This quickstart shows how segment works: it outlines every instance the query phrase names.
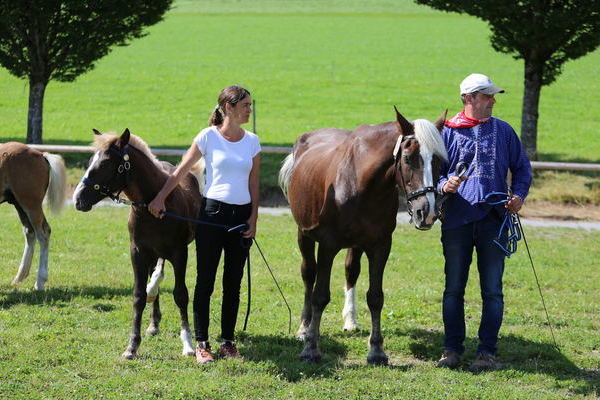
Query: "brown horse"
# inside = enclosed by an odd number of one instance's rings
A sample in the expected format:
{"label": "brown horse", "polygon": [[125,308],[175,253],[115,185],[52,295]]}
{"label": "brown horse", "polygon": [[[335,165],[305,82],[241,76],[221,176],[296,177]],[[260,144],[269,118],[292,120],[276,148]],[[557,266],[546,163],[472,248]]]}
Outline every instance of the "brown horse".
{"label": "brown horse", "polygon": [[[130,360],[136,356],[141,340],[140,332],[142,315],[147,299],[147,282],[156,265],[158,275],[162,272],[163,260],[168,260],[173,265],[175,280],[173,295],[180,312],[181,322],[180,338],[183,344],[183,355],[194,355],[194,348],[192,344],[187,312],[189,298],[185,280],[188,253],[187,246],[194,239],[196,224],[169,218],[157,219],[152,216],[144,205],[151,201],[162,187],[168,177],[168,172],[173,168],[170,164],[158,161],[152,154],[146,143],[126,130],[121,136],[102,134],[94,129],[96,136],[94,144],[96,151],[84,176],[75,191],[73,198],[76,208],[81,211],[88,211],[102,199],[122,192],[134,203],[129,214],[130,252],[134,274],[133,305],[134,312],[132,330],[127,348],[122,356]],[[166,199],[166,209],[173,213],[188,218],[198,218],[202,199],[198,181],[191,173],[177,186]],[[158,292],[154,301],[148,333],[156,335],[161,317]]]}
{"label": "brown horse", "polygon": [[0,144],[0,203],[7,202],[15,206],[22,224],[25,237],[25,247],[19,269],[14,279],[13,284],[21,283],[28,275],[30,271],[36,238],[40,245],[39,265],[36,282],[34,286],[35,290],[43,290],[48,276],[48,255],[51,230],[43,212],[42,203],[46,195],[52,213],[58,214],[63,207],[65,199],[66,175],[64,161],[60,156],[52,154],[40,152],[20,143],[14,142]]}
{"label": "brown horse", "polygon": [[[360,272],[360,257],[364,251],[369,259],[369,285],[367,300],[371,315],[370,352],[366,361],[375,364],[387,364],[387,357],[383,350],[383,339],[380,329],[380,316],[383,303],[382,278],[389,253],[399,205],[398,186],[407,194],[408,209],[415,227],[419,229],[429,229],[436,219],[435,188],[441,162],[448,157],[439,133],[445,119],[446,112],[433,124],[426,120],[407,121],[396,109],[396,121],[375,125],[362,125],[351,131],[329,128],[306,133],[299,137],[292,152],[285,161],[280,173],[280,183],[289,201],[292,213],[298,225],[298,242],[302,257],[301,272],[305,287],[304,304],[298,336],[306,341],[300,357],[305,361],[318,362],[321,357],[318,345],[322,312],[330,300],[330,278],[333,259],[342,248],[349,248],[346,259],[346,305],[345,309],[346,329],[357,327],[354,317],[354,287]],[[315,242],[319,242],[316,260],[315,255]]]}

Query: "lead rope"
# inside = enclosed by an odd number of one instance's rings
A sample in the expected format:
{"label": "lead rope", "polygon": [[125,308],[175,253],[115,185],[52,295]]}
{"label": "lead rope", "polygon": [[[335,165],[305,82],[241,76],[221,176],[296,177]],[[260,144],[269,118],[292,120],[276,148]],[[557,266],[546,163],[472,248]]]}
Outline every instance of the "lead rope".
{"label": "lead rope", "polygon": [[250,251],[248,251],[247,260],[247,272],[248,292],[248,296],[246,313],[244,321],[243,331],[246,331],[249,317],[251,309],[251,268],[250,255]]}
{"label": "lead rope", "polygon": [[253,240],[272,278],[285,304],[288,310],[288,317],[289,315],[288,324],[288,334],[292,333],[291,332],[292,316],[291,309],[284,295],[282,290],[271,269],[255,237]]}
{"label": "lead rope", "polygon": [[[283,300],[288,311],[289,322],[288,323],[288,334],[291,334],[291,328],[292,316],[291,309],[276,278],[275,277],[260,247],[256,238],[252,238],[252,241],[249,241],[249,245],[242,245],[251,248],[252,243],[255,243],[258,250]],[[174,214],[165,210],[166,211],[160,212],[165,215],[173,218],[195,223],[213,226],[221,227],[225,229],[229,232],[240,231],[247,229],[247,225],[243,224],[233,227],[228,226],[185,217]],[[243,330],[246,330],[251,308],[251,283],[250,252],[248,252],[247,264],[248,274],[248,301]],[[245,238],[242,238],[242,243],[246,242]]]}
{"label": "lead rope", "polygon": [[[280,286],[271,269],[255,237],[251,241],[247,241],[242,237],[242,246],[249,249],[254,242],[258,250],[283,300],[288,311],[288,334],[292,333],[291,332],[292,314],[291,309]],[[193,223],[219,227],[226,229],[228,232],[241,231],[248,228],[246,224],[242,224],[232,227],[226,225],[213,223],[196,219],[184,217],[165,210],[160,213],[173,218]],[[251,274],[250,252],[249,250],[247,258],[248,296],[247,308],[245,317],[243,330],[247,330],[247,325],[251,309]],[[143,203],[136,203],[123,199],[118,199],[120,203],[143,207],[148,206]]]}
{"label": "lead rope", "polygon": [[[505,216],[500,228],[497,238],[493,242],[509,257],[517,251],[517,243],[522,237],[524,242],[530,263],[535,279],[538,290],[545,313],[547,321],[555,348],[560,352],[560,349],[557,343],[541,287],[528,244],[525,235],[518,213],[513,213],[507,210]],[[508,193],[502,192],[490,192],[485,198],[485,202],[490,205],[495,205],[507,203],[510,198]],[[507,232],[507,243],[506,247],[500,243],[500,239],[506,226]],[[494,196],[505,197],[497,201],[491,201]]]}

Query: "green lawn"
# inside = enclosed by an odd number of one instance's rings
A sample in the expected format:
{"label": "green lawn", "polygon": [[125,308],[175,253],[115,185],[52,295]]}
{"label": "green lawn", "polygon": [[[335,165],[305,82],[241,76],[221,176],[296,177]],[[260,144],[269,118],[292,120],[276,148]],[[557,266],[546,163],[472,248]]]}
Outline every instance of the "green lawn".
{"label": "green lawn", "polygon": [[[315,128],[330,126],[352,128],[363,123],[376,123],[392,120],[394,103],[409,118],[435,118],[447,107],[451,114],[459,111],[458,84],[469,72],[484,72],[508,92],[499,96],[495,114],[519,129],[523,81],[522,62],[492,51],[488,40],[489,30],[484,23],[471,17],[437,12],[409,1],[375,0],[371,1],[343,0],[267,0],[185,1],[178,1],[162,23],[151,28],[147,37],[115,50],[99,61],[96,68],[73,83],[52,82],[47,89],[44,113],[44,137],[47,143],[88,144],[91,140],[91,129],[122,131],[126,127],[143,137],[154,147],[187,147],[196,133],[205,125],[221,87],[237,82],[250,89],[257,103],[257,130],[264,145],[291,145],[299,134]],[[543,90],[540,108],[539,151],[543,160],[600,162],[600,104],[597,100],[600,50],[567,64],[557,82]],[[0,73],[0,141],[25,139],[28,85],[2,69]]]}
{"label": "green lawn", "polygon": [[[504,370],[474,376],[465,370],[474,354],[480,309],[477,273],[472,273],[466,297],[468,337],[465,365],[457,371],[440,370],[433,367],[441,351],[443,333],[440,311],[443,286],[443,270],[438,225],[430,232],[419,232],[408,226],[398,226],[384,282],[385,300],[382,322],[386,350],[390,358],[390,367],[366,366],[369,312],[364,300],[368,280],[366,267],[358,284],[360,332],[343,334],[341,316],[343,301],[343,253],[335,261],[332,282],[332,300],[324,315],[322,327],[323,362],[315,366],[298,361],[302,345],[287,333],[287,312],[256,250],[252,250],[253,303],[248,332],[241,331],[247,295],[244,283],[238,326],[239,347],[246,360],[223,360],[203,368],[191,358],[180,357],[179,318],[172,298],[173,274],[169,266],[161,289],[163,320],[160,336],[143,338],[137,361],[120,360],[130,331],[132,274],[128,256],[127,208],[102,207],[84,215],[69,207],[61,217],[49,217],[53,230],[50,257],[50,275],[46,293],[33,292],[34,273],[19,287],[10,286],[22,251],[23,240],[16,212],[8,206],[1,206],[0,217],[4,222],[0,235],[0,257],[4,265],[0,273],[0,399],[436,399],[593,399],[600,395],[600,350],[598,346],[600,292],[598,288],[599,232],[565,229],[527,229],[526,233],[535,261],[561,352],[554,349],[524,247],[508,261],[505,277],[506,314],[499,344],[499,357],[505,365]],[[299,321],[302,287],[298,269],[300,258],[295,243],[295,224],[290,216],[260,216],[258,239],[293,309],[293,330]],[[216,341],[220,315],[220,277],[213,298],[211,334]],[[190,262],[187,278],[188,288],[193,291],[196,263]],[[144,329],[150,318],[145,312]]]}

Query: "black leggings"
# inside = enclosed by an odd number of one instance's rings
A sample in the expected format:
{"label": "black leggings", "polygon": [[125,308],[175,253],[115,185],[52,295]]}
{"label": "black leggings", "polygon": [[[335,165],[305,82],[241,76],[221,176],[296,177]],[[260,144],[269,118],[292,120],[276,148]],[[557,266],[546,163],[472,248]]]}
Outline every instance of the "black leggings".
{"label": "black leggings", "polygon": [[[223,292],[221,319],[221,338],[229,340],[233,340],[239,305],[240,288],[243,275],[244,264],[247,258],[249,249],[242,246],[240,231],[228,233],[224,228],[199,224],[196,233],[197,275],[193,305],[193,312],[196,341],[208,341],[210,298],[213,292],[217,269],[222,251],[224,251]],[[201,220],[214,223],[223,224],[231,227],[246,223],[250,216],[252,208],[250,203],[243,205],[233,205],[210,199],[206,199],[200,215]]]}

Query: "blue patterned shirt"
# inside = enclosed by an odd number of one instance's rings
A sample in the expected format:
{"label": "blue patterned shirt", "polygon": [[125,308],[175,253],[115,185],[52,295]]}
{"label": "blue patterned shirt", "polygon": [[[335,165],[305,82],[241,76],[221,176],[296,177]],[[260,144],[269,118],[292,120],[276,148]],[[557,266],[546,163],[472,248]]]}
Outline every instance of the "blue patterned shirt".
{"label": "blue patterned shirt", "polygon": [[[491,211],[492,207],[484,202],[486,195],[492,192],[508,192],[507,177],[509,169],[512,175],[510,191],[525,200],[532,180],[531,166],[524,149],[516,133],[508,123],[492,116],[488,121],[474,128],[451,128],[446,126],[442,132],[443,139],[448,153],[448,163],[443,164],[437,189],[441,189],[450,176],[456,175],[455,168],[458,162],[465,162],[469,164],[465,175],[469,178],[460,184],[457,194],[449,196],[444,206],[445,214],[441,229],[452,229],[483,218]],[[504,205],[499,205],[497,210],[504,214]]]}

